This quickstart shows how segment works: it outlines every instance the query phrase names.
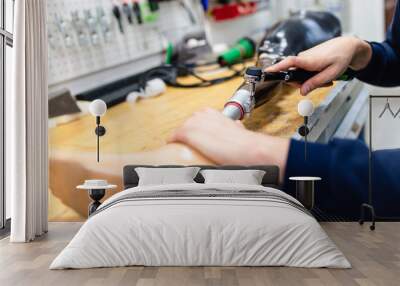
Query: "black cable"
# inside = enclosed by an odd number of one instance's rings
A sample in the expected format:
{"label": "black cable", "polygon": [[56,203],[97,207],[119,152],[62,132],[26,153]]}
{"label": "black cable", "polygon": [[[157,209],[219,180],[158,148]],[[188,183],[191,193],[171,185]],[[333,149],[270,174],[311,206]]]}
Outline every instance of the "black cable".
{"label": "black cable", "polygon": [[[167,85],[180,88],[199,88],[208,87],[214,85],[219,84],[237,77],[242,75],[245,69],[245,66],[240,70],[236,70],[232,67],[227,67],[234,72],[231,75],[219,78],[209,80],[204,78],[196,73],[193,69],[188,67],[184,65],[162,65],[157,67],[156,67],[149,70],[143,74],[139,81],[139,85],[141,89],[145,88],[147,81],[153,78],[158,77],[163,79]],[[183,70],[187,74],[192,76],[199,80],[199,82],[191,84],[183,84],[178,82],[177,79],[178,70]]]}
{"label": "black cable", "polygon": [[[232,68],[229,68],[234,72],[231,75],[219,78],[209,80],[205,79],[198,75],[192,70],[191,69],[187,69],[188,74],[189,74],[198,79],[202,82],[198,83],[192,84],[182,84],[176,81],[171,83],[170,84],[175,87],[188,88],[204,87],[208,87],[214,85],[219,84],[237,77],[242,75],[243,69],[241,71],[237,71]],[[185,67],[181,67],[179,68],[183,68]]]}
{"label": "black cable", "polygon": [[123,35],[124,31],[122,23],[122,18],[121,13],[118,6],[114,5],[112,11],[114,16],[117,20],[120,32],[121,32]]}

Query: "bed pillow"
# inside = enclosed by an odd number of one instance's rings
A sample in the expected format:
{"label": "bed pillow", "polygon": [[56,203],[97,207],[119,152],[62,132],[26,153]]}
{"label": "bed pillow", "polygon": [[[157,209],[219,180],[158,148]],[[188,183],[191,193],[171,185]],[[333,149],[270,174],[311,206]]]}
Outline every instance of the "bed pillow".
{"label": "bed pillow", "polygon": [[194,179],[198,173],[200,169],[199,167],[193,167],[171,168],[154,168],[138,167],[134,169],[138,175],[139,179],[138,185],[141,186],[154,185],[177,184],[191,183],[195,183]]}
{"label": "bed pillow", "polygon": [[262,180],[266,172],[261,170],[223,170],[207,169],[200,172],[204,179],[205,183],[231,183],[238,184],[257,185],[262,185]]}

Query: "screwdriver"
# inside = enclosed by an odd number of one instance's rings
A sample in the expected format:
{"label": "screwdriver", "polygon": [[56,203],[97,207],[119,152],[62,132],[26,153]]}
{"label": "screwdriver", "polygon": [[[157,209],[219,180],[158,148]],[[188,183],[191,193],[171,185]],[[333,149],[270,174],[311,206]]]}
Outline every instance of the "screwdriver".
{"label": "screwdriver", "polygon": [[122,22],[121,13],[119,7],[116,5],[114,5],[112,10],[113,14],[117,20],[120,32],[123,33],[124,33],[124,28],[123,30]]}
{"label": "screwdriver", "polygon": [[142,24],[143,22],[142,16],[141,13],[140,6],[137,0],[134,0],[133,3],[133,11],[136,17],[136,19],[138,23],[138,24]]}
{"label": "screwdriver", "polygon": [[122,8],[122,9],[126,16],[129,23],[130,24],[132,25],[133,24],[132,13],[132,12],[131,8],[127,2],[124,2]]}

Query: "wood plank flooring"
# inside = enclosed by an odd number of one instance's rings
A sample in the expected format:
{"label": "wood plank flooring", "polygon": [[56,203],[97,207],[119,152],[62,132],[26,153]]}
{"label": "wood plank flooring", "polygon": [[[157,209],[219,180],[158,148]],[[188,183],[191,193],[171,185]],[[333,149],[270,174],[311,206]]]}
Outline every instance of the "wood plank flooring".
{"label": "wood plank flooring", "polygon": [[82,223],[50,223],[49,233],[35,242],[27,244],[10,244],[7,238],[0,241],[0,285],[5,286],[27,285],[31,286],[40,285],[68,286],[81,285],[104,285],[169,286],[192,285],[206,286],[223,285],[229,286],[300,285],[308,286],[319,285],[336,285],[383,286],[400,285],[400,223],[378,223],[376,231],[372,232],[368,229],[368,225],[360,226],[356,223],[322,223],[324,228],[332,239],[344,253],[352,264],[353,268],[348,270],[332,269],[311,269],[276,267],[134,267],[79,270],[48,270],[48,266],[58,253],[63,249],[80,227]]}

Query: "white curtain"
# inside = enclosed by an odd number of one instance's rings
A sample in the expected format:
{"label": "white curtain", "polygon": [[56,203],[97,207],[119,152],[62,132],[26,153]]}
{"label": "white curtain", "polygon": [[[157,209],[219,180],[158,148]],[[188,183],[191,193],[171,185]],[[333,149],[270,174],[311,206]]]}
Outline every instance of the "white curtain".
{"label": "white curtain", "polygon": [[6,185],[11,191],[11,233],[10,242],[29,242],[47,231],[48,223],[47,216],[48,204],[47,200],[48,184],[48,152],[47,127],[48,111],[47,76],[48,72],[47,53],[46,0],[15,0],[14,45],[13,52],[14,60],[12,96],[6,99]]}

